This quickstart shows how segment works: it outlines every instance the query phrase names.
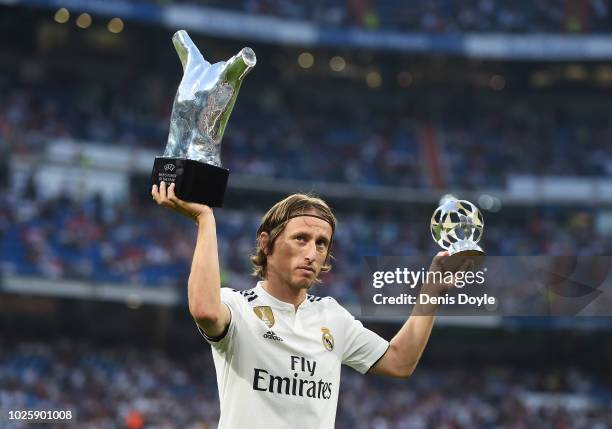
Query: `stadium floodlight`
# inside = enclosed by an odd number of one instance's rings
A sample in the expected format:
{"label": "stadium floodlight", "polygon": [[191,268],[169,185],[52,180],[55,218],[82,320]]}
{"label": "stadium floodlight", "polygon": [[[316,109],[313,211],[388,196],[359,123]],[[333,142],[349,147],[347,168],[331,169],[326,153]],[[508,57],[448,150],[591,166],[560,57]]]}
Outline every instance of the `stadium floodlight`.
{"label": "stadium floodlight", "polygon": [[108,22],[107,27],[108,31],[112,33],[117,34],[124,30],[124,21],[117,17],[114,17]]}
{"label": "stadium floodlight", "polygon": [[76,21],[76,25],[80,28],[85,29],[91,26],[92,22],[92,20],[91,16],[87,13],[83,13],[78,16],[78,17]]}
{"label": "stadium floodlight", "polygon": [[56,12],[54,16],[54,20],[57,22],[62,24],[67,22],[70,18],[70,12],[65,8],[61,8],[56,11]]}

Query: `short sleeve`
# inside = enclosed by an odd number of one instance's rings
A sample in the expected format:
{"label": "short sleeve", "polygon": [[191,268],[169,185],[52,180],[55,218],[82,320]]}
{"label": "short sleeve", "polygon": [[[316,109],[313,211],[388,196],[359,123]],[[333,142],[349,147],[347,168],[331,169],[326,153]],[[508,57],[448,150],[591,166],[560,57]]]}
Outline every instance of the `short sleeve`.
{"label": "short sleeve", "polygon": [[344,323],[346,335],[345,338],[345,344],[342,357],[342,363],[347,365],[359,372],[363,374],[369,371],[384,354],[389,346],[389,342],[374,332],[364,327],[362,323],[354,318],[346,309],[340,307],[345,319]]}
{"label": "short sleeve", "polygon": [[211,346],[221,352],[227,351],[232,341],[236,334],[237,326],[242,318],[241,314],[243,302],[242,296],[236,291],[230,288],[221,288],[221,302],[227,306],[230,312],[230,322],[223,333],[216,337],[210,337],[202,330],[200,326],[196,324],[198,331]]}

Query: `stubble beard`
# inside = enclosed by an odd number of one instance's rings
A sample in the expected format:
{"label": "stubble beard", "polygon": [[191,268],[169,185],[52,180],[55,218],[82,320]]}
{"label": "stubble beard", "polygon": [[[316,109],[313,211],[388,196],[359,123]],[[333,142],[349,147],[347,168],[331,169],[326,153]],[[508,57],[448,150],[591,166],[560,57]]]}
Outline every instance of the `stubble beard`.
{"label": "stubble beard", "polygon": [[[293,279],[291,274],[283,276],[278,276],[289,288],[295,291],[305,290],[307,291],[317,283],[318,276],[316,274],[311,278],[302,277],[297,280],[294,277]],[[277,272],[279,270],[274,270]]]}
{"label": "stubble beard", "polygon": [[301,290],[303,289],[308,290],[313,286],[315,285],[316,281],[316,277],[311,280],[309,279],[302,279],[298,281],[294,282],[291,282],[290,286],[295,290]]}

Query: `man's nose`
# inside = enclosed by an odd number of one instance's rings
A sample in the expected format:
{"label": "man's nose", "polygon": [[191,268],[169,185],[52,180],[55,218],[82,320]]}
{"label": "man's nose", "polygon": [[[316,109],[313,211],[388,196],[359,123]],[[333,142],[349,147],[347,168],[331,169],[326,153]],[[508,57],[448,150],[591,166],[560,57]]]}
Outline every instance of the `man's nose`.
{"label": "man's nose", "polygon": [[307,244],[304,257],[310,264],[316,260],[316,246],[313,240]]}

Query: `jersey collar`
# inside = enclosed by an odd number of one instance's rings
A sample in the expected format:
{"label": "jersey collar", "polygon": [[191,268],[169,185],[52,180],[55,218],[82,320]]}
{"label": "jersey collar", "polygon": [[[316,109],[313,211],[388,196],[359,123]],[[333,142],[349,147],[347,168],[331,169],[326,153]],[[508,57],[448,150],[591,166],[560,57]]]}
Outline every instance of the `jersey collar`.
{"label": "jersey collar", "polygon": [[[263,281],[258,281],[258,282],[255,288],[256,294],[264,300],[266,304],[267,304],[274,308],[281,309],[288,309],[293,311],[295,307],[293,304],[282,301],[276,298],[267,292],[262,286]],[[309,305],[310,301],[306,298],[299,306],[299,308],[303,308]]]}

